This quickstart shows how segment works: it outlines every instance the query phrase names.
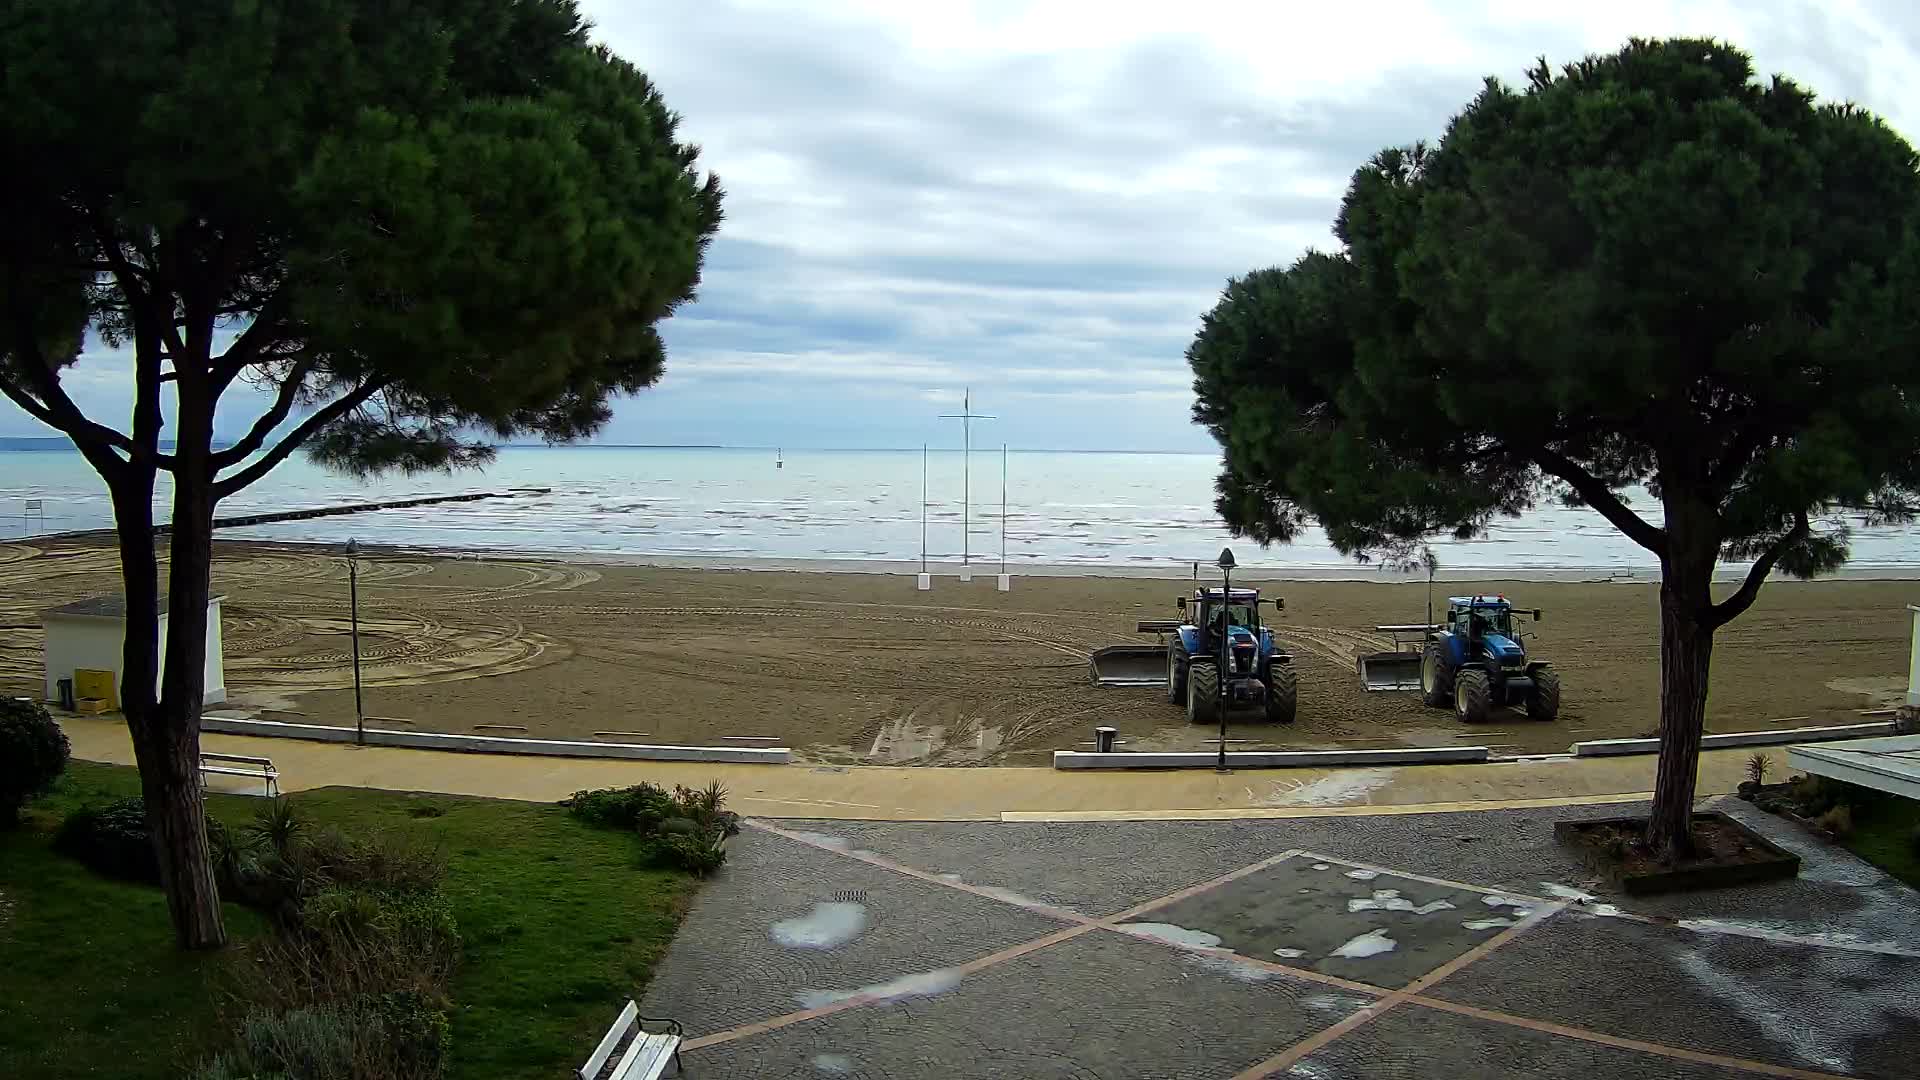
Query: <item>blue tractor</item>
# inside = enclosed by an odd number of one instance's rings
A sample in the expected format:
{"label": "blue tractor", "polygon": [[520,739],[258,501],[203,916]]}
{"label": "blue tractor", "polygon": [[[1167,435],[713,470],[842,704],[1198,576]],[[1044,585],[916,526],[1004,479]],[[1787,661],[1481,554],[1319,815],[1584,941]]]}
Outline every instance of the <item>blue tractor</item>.
{"label": "blue tractor", "polygon": [[1427,705],[1453,708],[1459,720],[1472,723],[1484,721],[1493,707],[1524,707],[1529,718],[1549,721],[1557,717],[1560,699],[1560,678],[1547,662],[1529,659],[1514,625],[1516,617],[1542,618],[1540,610],[1515,609],[1504,596],[1449,597],[1445,622],[1434,625],[1428,632],[1421,661],[1420,688]]}
{"label": "blue tractor", "polygon": [[[1168,702],[1184,706],[1190,722],[1208,722],[1218,719],[1224,679],[1226,707],[1259,708],[1270,722],[1293,723],[1297,707],[1297,679],[1291,656],[1277,646],[1270,629],[1260,625],[1259,612],[1262,601],[1256,589],[1196,588],[1191,596],[1175,600],[1184,617],[1176,622],[1142,622],[1139,628],[1167,633],[1166,690]],[[1278,610],[1284,607],[1282,599],[1267,600]]]}

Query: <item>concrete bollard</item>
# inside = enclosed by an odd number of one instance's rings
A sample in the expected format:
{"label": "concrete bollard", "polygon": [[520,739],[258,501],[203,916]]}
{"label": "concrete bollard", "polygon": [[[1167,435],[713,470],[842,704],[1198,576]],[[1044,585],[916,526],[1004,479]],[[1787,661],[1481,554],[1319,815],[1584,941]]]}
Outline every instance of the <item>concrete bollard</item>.
{"label": "concrete bollard", "polygon": [[1002,592],[1009,592],[1011,587],[1011,576],[1007,574],[999,574],[997,577],[997,591]]}
{"label": "concrete bollard", "polygon": [[932,576],[928,573],[919,573],[916,577],[916,589],[919,591],[930,591],[932,587]]}
{"label": "concrete bollard", "polygon": [[1095,753],[1110,753],[1114,751],[1114,746],[1117,733],[1117,729],[1110,726],[1096,726],[1095,731]]}

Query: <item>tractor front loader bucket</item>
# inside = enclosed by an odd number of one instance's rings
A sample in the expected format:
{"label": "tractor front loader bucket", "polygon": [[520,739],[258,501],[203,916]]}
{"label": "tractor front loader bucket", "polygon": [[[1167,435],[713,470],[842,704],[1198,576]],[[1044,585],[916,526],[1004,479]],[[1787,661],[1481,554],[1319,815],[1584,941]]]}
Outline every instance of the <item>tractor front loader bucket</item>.
{"label": "tractor front loader bucket", "polygon": [[1420,654],[1404,651],[1366,653],[1357,659],[1356,665],[1364,691],[1413,691],[1421,689],[1421,674],[1422,658]]}
{"label": "tractor front loader bucket", "polygon": [[1097,649],[1090,654],[1089,661],[1092,679],[1095,685],[1121,687],[1165,687],[1169,649],[1164,645],[1119,645]]}

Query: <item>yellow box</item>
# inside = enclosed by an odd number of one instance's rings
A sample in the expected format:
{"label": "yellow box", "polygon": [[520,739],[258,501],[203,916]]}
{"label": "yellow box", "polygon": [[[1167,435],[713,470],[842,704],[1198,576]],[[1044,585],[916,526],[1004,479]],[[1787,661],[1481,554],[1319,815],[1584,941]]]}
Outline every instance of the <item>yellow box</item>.
{"label": "yellow box", "polygon": [[81,700],[94,699],[105,702],[105,708],[97,711],[114,711],[118,709],[117,690],[114,673],[108,670],[90,669],[75,669],[74,674],[74,689],[76,698]]}

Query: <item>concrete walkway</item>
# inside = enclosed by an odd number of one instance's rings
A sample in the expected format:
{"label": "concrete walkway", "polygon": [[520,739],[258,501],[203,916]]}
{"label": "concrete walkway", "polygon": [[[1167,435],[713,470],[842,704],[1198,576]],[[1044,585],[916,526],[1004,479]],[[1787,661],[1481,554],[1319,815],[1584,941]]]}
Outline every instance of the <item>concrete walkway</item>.
{"label": "concrete walkway", "polygon": [[[553,802],[576,790],[650,782],[702,786],[716,779],[729,790],[731,806],[750,816],[897,820],[1086,820],[1150,818],[1279,817],[1470,809],[1488,805],[1533,806],[1645,798],[1652,788],[1655,760],[1652,756],[1472,765],[1375,768],[1247,770],[1221,775],[1208,770],[1140,772],[1063,772],[1032,768],[919,768],[647,762],[457,753],[204,734],[204,750],[272,758],[286,792],[339,785]],[[131,765],[133,752],[124,723],[115,719],[62,718],[77,758]],[[1700,795],[1728,793],[1742,780],[1749,750],[1702,754]],[[215,776],[209,785],[224,792],[250,790],[242,779]],[[1774,754],[1777,771],[1784,767],[1784,751]]]}
{"label": "concrete walkway", "polygon": [[754,822],[730,847],[728,865],[706,886],[648,987],[641,1011],[686,1025],[688,1075],[797,1080],[812,1078],[1304,1078],[1524,1077],[1551,1080],[1911,1077],[1920,1042],[1920,895],[1793,826],[1729,799],[1724,807],[1807,860],[1798,881],[1632,901],[1593,895],[1582,869],[1551,841],[1553,819],[1615,813],[1619,806],[1260,821],[1053,823]]}

